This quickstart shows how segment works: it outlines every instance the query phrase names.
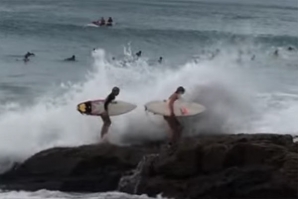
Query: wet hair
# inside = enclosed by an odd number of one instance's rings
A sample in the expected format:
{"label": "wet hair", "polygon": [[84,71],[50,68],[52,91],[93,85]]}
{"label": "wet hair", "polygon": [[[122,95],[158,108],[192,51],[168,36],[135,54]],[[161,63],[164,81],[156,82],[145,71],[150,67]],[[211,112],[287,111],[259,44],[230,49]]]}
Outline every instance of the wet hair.
{"label": "wet hair", "polygon": [[176,91],[176,93],[182,92],[183,94],[185,91],[184,87],[180,86],[179,86]]}
{"label": "wet hair", "polygon": [[113,87],[112,92],[116,92],[119,93],[120,91],[121,90],[117,87]]}

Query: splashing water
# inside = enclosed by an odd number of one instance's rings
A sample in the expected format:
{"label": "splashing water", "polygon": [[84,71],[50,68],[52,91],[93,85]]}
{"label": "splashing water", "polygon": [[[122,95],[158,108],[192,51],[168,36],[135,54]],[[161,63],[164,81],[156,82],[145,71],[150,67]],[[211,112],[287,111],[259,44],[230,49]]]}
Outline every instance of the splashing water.
{"label": "splashing water", "polygon": [[[71,193],[67,193],[56,191],[38,190],[40,191],[32,192],[17,191],[5,192],[0,192],[0,197],[3,198],[1,197],[8,199],[27,199],[25,198],[36,199],[44,198],[51,199],[87,199],[85,198],[92,199],[154,199],[145,195],[146,194],[140,195],[131,195],[123,193],[115,192],[98,193],[88,194]],[[168,198],[164,198],[159,195],[155,198],[158,199],[166,199]]]}
{"label": "splashing water", "polygon": [[[93,70],[89,71],[84,82],[61,85],[60,89],[67,90],[63,94],[55,97],[51,91],[35,102],[34,106],[23,106],[16,104],[10,105],[10,109],[5,109],[0,116],[0,158],[2,171],[10,167],[13,161],[20,161],[41,150],[56,146],[73,146],[98,142],[102,121],[97,117],[82,116],[76,110],[76,106],[79,102],[92,99],[105,98],[113,86],[118,86],[121,90],[118,99],[134,103],[138,105],[137,109],[125,115],[112,118],[112,124],[108,137],[111,142],[117,144],[129,144],[146,140],[152,140],[165,139],[167,127],[162,117],[144,113],[144,104],[150,100],[165,99],[180,85],[186,88],[185,100],[192,100],[200,103],[207,107],[206,113],[192,118],[185,118],[181,119],[185,127],[185,134],[191,135],[203,132],[230,133],[245,132],[249,133],[264,132],[292,133],[298,131],[298,127],[292,116],[297,112],[297,96],[289,100],[269,98],[260,98],[260,85],[272,85],[271,81],[267,80],[258,67],[258,76],[253,72],[257,65],[264,64],[267,54],[258,63],[245,60],[240,63],[235,60],[237,52],[225,51],[213,59],[201,60],[197,62],[191,61],[182,66],[172,67],[165,64],[157,66],[149,66],[145,59],[134,60],[123,65],[119,62],[108,61],[104,50],[98,49],[92,53],[94,60]],[[269,99],[280,105],[279,107],[270,106]],[[127,52],[128,57],[132,54]]]}

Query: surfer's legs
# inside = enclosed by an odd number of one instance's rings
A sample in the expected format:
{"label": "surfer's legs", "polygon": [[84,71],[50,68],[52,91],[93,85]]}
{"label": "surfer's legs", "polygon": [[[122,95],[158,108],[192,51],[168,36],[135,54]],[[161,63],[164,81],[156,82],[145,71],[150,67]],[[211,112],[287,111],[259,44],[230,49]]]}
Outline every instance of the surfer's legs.
{"label": "surfer's legs", "polygon": [[180,123],[175,116],[174,118],[173,118],[171,118],[171,122],[173,127],[172,126],[173,130],[174,133],[172,134],[174,135],[174,139],[173,139],[176,144],[179,140],[181,136],[182,128],[181,124]]}
{"label": "surfer's legs", "polygon": [[172,128],[169,117],[165,116],[164,117],[164,118],[169,126],[170,128],[169,132],[168,130],[169,137],[169,141],[171,142],[173,138],[173,133]]}
{"label": "surfer's legs", "polygon": [[172,144],[176,144],[180,138],[181,136],[182,127],[180,123],[177,119],[178,118],[172,117],[174,118],[170,117],[164,116],[164,118],[168,124],[170,128],[169,134],[170,140],[170,141]]}
{"label": "surfer's legs", "polygon": [[109,128],[111,124],[111,121],[109,116],[101,116],[101,117],[103,121],[103,125],[101,131],[101,138],[105,137],[103,136],[106,135],[108,132]]}

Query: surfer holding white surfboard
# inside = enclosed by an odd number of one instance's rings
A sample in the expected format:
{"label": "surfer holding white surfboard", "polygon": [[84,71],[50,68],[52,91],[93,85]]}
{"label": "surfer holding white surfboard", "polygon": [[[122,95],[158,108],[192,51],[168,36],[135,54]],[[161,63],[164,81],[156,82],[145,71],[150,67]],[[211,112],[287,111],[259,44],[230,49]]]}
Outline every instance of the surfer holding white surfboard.
{"label": "surfer holding white surfboard", "polygon": [[116,99],[116,98],[119,94],[120,93],[120,89],[118,87],[114,87],[111,92],[107,97],[105,100],[104,105],[104,112],[100,115],[103,121],[103,125],[101,131],[101,138],[103,138],[108,132],[109,128],[111,124],[111,121],[108,112],[108,106],[112,101]]}
{"label": "surfer holding white surfboard", "polygon": [[81,114],[93,116],[99,116],[101,117],[103,121],[103,125],[101,131],[101,137],[104,141],[108,141],[105,138],[111,125],[111,121],[110,116],[118,116],[129,112],[133,110],[137,107],[136,105],[128,102],[117,100],[115,100],[118,95],[119,95],[120,91],[119,87],[114,87],[109,95],[104,99],[91,100],[79,103],[77,106],[77,109]]}
{"label": "surfer holding white surfboard", "polygon": [[[205,107],[197,103],[191,102],[187,102],[180,99],[181,95],[185,94],[185,89],[181,86],[176,89],[176,90],[169,98],[168,100],[151,101],[145,104],[146,111],[163,116],[170,128],[169,137],[169,145],[175,145],[181,136],[182,130],[182,126],[176,117],[181,117],[192,116],[196,115],[205,111]],[[100,116],[103,121],[103,125],[101,131],[101,138],[105,140],[106,136],[111,125],[111,121],[110,116],[116,116],[120,115],[125,114],[133,110],[138,106],[129,102],[115,100],[118,95],[119,95],[120,91],[119,87],[114,87],[111,92],[106,99],[91,100],[83,102],[77,105],[77,110],[82,114],[94,116]]]}
{"label": "surfer holding white surfboard", "polygon": [[183,100],[179,98],[185,93],[185,89],[181,86],[176,89],[176,90],[169,98],[168,100],[163,100],[151,101],[145,104],[145,107],[146,111],[152,112],[153,114],[157,114],[163,116],[170,128],[169,137],[170,143],[169,141],[169,146],[171,146],[175,145],[180,138],[182,133],[183,128],[179,121],[178,121],[177,117],[187,117],[196,115],[205,111],[205,107],[203,105],[196,103],[183,101]]}
{"label": "surfer holding white surfboard", "polygon": [[171,130],[170,133],[170,140],[169,144],[171,145],[176,144],[180,137],[181,136],[182,128],[181,124],[176,117],[174,111],[174,102],[178,99],[185,93],[185,89],[181,86],[176,89],[176,90],[169,98],[169,102],[170,116],[164,116],[164,118],[168,124]]}

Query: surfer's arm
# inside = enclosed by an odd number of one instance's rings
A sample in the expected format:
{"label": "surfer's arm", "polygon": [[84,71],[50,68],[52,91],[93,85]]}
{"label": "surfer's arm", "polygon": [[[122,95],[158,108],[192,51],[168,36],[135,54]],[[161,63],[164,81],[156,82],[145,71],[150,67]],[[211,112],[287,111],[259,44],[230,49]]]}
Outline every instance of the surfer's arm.
{"label": "surfer's arm", "polygon": [[116,98],[114,96],[110,94],[105,101],[104,106],[104,110],[107,111],[108,111],[108,105]]}

